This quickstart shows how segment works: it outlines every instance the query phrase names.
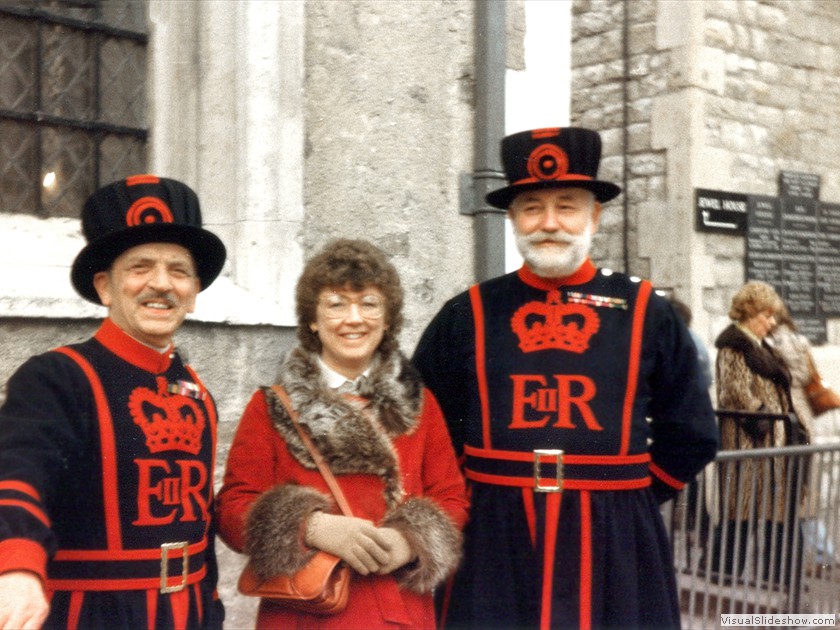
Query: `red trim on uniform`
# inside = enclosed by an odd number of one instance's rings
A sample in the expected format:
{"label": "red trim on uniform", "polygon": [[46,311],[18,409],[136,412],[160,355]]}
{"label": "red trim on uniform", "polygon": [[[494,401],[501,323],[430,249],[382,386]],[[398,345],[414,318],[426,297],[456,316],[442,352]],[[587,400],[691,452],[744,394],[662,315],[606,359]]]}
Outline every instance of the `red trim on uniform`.
{"label": "red trim on uniform", "polygon": [[[211,447],[211,464],[210,471],[215,471],[216,464],[217,428],[217,418],[215,405],[208,402],[205,406],[207,410],[208,420],[210,426],[212,446]],[[185,364],[184,367],[198,386],[203,394],[205,400],[210,401],[211,397],[209,392],[194,370],[189,365]],[[212,482],[208,484],[208,506],[212,505],[214,496],[214,484]],[[210,514],[205,514],[205,534],[207,533],[211,520]]]}
{"label": "red trim on uniform", "polygon": [[633,406],[637,390],[644,320],[649,297],[653,286],[648,281],[643,281],[640,286],[634,309],[629,358],[627,386],[623,409],[621,441],[619,455],[626,455],[629,449],[633,415]]}
{"label": "red trim on uniform", "polygon": [[[103,493],[107,548],[113,550],[118,550],[122,548],[122,539],[119,506],[116,447],[112,417],[110,411],[104,389],[98,376],[88,361],[77,352],[66,347],[56,349],[76,362],[89,380],[93,393],[99,421],[101,457],[103,478]],[[107,330],[106,326],[110,320],[106,320],[99,332]],[[114,329],[119,330],[114,323],[110,323]],[[125,337],[125,333],[120,333]]]}
{"label": "red trim on uniform", "polygon": [[[646,463],[650,461],[650,453],[643,453],[631,455],[586,455],[564,454],[562,460],[564,464],[599,465],[613,465]],[[464,453],[469,456],[512,461],[529,462],[534,462],[534,453],[526,451],[510,451],[494,449],[482,449],[466,444],[464,448]]]}
{"label": "red trim on uniform", "polygon": [[25,570],[34,573],[43,579],[46,575],[46,568],[48,557],[46,550],[34,540],[21,538],[10,538],[0,542],[0,573],[16,570]]}
{"label": "red trim on uniform", "polygon": [[[159,560],[161,556],[161,547],[147,549],[118,549],[84,550],[62,549],[56,552],[55,561],[128,561]],[[191,556],[207,549],[207,538],[187,546],[187,555]],[[173,559],[183,558],[183,548],[173,548],[168,553],[168,558]]]}
{"label": "red trim on uniform", "polygon": [[189,588],[184,590],[175,592],[170,595],[170,603],[172,614],[174,630],[185,630],[187,626],[189,607]]}
{"label": "red trim on uniform", "polygon": [[68,630],[77,630],[84,600],[85,593],[76,591],[70,594],[69,606],[67,622]]}
{"label": "red trim on uniform", "polygon": [[157,604],[159,591],[150,589],[146,591],[147,624],[148,630],[153,630],[156,626]]}
{"label": "red trim on uniform", "polygon": [[[47,579],[47,588],[54,591],[103,591],[159,589],[161,585],[161,579],[159,575],[151,578],[98,579],[91,579],[87,580],[79,579],[56,580]],[[186,584],[190,585],[201,581],[206,575],[206,566],[202,566],[199,570],[187,576]],[[183,576],[179,574],[169,578],[166,586],[177,586],[182,584]]]}
{"label": "red trim on uniform", "polygon": [[591,176],[567,173],[561,177],[554,177],[550,179],[544,179],[533,177],[525,178],[511,182],[511,186],[531,184],[535,183],[554,182],[559,182],[568,180],[581,181],[592,181],[593,179]]}
{"label": "red trim on uniform", "polygon": [[581,514],[581,556],[580,579],[580,611],[579,626],[580,630],[589,630],[592,625],[592,573],[591,498],[589,492],[581,492],[580,496]]}
{"label": "red trim on uniform", "polygon": [[0,491],[7,490],[16,491],[27,495],[40,502],[41,498],[37,490],[29,484],[21,481],[11,480],[0,481]]}
{"label": "red trim on uniform", "polygon": [[686,484],[670,475],[657,465],[651,461],[649,467],[651,471],[658,479],[677,490],[682,490]]}
{"label": "red trim on uniform", "polygon": [[[622,480],[580,479],[563,479],[562,484],[563,490],[630,490],[651,486],[651,481],[650,477]],[[465,473],[465,478],[481,483],[493,485],[529,488],[533,488],[535,484],[534,477],[519,477],[496,475],[477,472],[467,469]]]}
{"label": "red trim on uniform", "polygon": [[145,371],[160,375],[168,369],[171,363],[172,345],[166,351],[161,352],[143,344],[130,336],[109,319],[105,319],[99,329],[93,337],[112,352],[127,362]]}
{"label": "red trim on uniform", "polygon": [[536,513],[533,490],[526,488],[522,489],[523,502],[531,543],[533,548],[536,548]]}
{"label": "red trim on uniform", "polygon": [[151,174],[141,174],[127,177],[125,181],[127,186],[131,186],[141,184],[155,184],[160,182],[159,177]]}
{"label": "red trim on uniform", "polygon": [[488,389],[485,362],[485,336],[483,306],[478,285],[473,285],[469,291],[473,312],[475,332],[476,364],[477,382],[481,408],[483,445],[487,448],[491,448],[491,434]]}
{"label": "red trim on uniform", "polygon": [[563,285],[576,285],[583,284],[590,281],[595,277],[597,270],[591,260],[587,258],[578,270],[569,276],[561,278],[544,278],[535,274],[527,265],[523,265],[518,271],[519,278],[526,284],[534,288],[546,291],[552,291]]}
{"label": "red trim on uniform", "polygon": [[195,602],[196,602],[198,618],[200,625],[203,620],[204,615],[203,612],[203,601],[201,597],[199,585],[197,583],[193,585],[193,597]]}
{"label": "red trim on uniform", "polygon": [[38,507],[29,502],[16,499],[0,499],[0,506],[8,506],[21,508],[29,513],[40,521],[47,527],[51,527],[50,521],[46,514]]}
{"label": "red trim on uniform", "polygon": [[550,493],[546,501],[546,519],[545,542],[543,564],[543,575],[540,630],[548,630],[551,626],[552,598],[557,535],[561,504],[562,493]]}

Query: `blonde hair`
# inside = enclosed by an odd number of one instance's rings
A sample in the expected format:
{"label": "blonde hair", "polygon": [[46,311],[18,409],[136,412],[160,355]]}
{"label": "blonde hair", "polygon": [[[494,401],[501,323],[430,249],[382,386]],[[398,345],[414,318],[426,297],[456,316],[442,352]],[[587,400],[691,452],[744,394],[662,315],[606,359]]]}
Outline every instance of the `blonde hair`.
{"label": "blonde hair", "polygon": [[781,311],[783,307],[783,302],[772,286],[762,281],[749,281],[733,296],[728,316],[734,321],[743,322],[762,312],[771,311],[775,314]]}

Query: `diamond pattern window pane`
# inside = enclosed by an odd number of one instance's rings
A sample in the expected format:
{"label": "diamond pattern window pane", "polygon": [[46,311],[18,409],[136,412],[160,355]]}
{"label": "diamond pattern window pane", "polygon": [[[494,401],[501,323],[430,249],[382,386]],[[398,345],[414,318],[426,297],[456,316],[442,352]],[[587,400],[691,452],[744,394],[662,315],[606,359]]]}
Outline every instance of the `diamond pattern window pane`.
{"label": "diamond pattern window pane", "polygon": [[29,213],[41,216],[78,217],[84,199],[99,185],[146,170],[146,95],[147,2],[143,0],[0,0],[0,212]]}
{"label": "diamond pattern window pane", "polygon": [[111,182],[131,174],[142,173],[146,171],[146,143],[133,138],[113,135],[105,139],[100,147],[100,166],[99,181],[103,183]]}
{"label": "diamond pattern window pane", "polygon": [[96,99],[95,66],[92,62],[96,55],[95,43],[88,35],[60,26],[42,28],[42,83],[41,87],[43,111],[53,116],[62,117],[85,121],[96,119]]}
{"label": "diamond pattern window pane", "polygon": [[54,174],[55,186],[42,185],[42,203],[47,216],[73,217],[78,216],[85,199],[95,188],[95,167],[96,145],[93,138],[84,132],[53,129],[45,129],[42,135],[43,159],[42,182],[50,173]]}
{"label": "diamond pattern window pane", "polygon": [[36,163],[37,138],[34,125],[26,125],[0,120],[0,212],[15,213],[30,213],[37,205],[39,186],[31,181],[31,174]]}
{"label": "diamond pattern window pane", "polygon": [[114,39],[109,39],[104,42],[101,52],[102,61],[101,68],[101,116],[104,121],[117,125],[137,127],[145,124],[145,70],[146,60],[145,47],[134,42]]}
{"label": "diamond pattern window pane", "polygon": [[36,75],[37,59],[37,30],[35,26],[23,20],[0,15],[0,109],[29,111],[36,107],[37,85],[31,78]]}

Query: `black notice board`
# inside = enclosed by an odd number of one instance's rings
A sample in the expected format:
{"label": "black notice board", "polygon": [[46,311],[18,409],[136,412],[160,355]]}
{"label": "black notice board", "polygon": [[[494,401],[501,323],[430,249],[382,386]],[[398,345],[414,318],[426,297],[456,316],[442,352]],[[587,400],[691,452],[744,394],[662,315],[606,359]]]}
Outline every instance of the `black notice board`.
{"label": "black notice board", "polygon": [[695,192],[695,206],[696,228],[699,231],[741,235],[746,234],[748,207],[748,196],[740,193],[697,188]]}
{"label": "black notice board", "polygon": [[[748,212],[746,244],[746,279],[762,280],[774,286],[786,302],[798,322],[810,317],[817,318],[840,315],[840,204],[827,204],[806,197],[786,198],[763,196],[748,196]],[[817,327],[824,332],[825,324]]]}
{"label": "black notice board", "polygon": [[820,203],[818,207],[818,226],[815,244],[817,267],[816,273],[818,312],[834,316],[840,314],[840,204]]}

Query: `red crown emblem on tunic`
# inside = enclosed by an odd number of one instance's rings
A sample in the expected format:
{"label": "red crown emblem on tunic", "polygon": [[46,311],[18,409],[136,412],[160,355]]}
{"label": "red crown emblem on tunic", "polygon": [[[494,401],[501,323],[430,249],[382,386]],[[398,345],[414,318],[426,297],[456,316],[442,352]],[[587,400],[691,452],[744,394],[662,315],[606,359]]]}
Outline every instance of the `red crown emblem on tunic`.
{"label": "red crown emblem on tunic", "polygon": [[201,450],[202,434],[206,424],[204,413],[195,401],[184,396],[168,396],[166,379],[158,378],[158,392],[142,387],[136,388],[129,397],[128,407],[134,421],[144,432],[148,449],[153,453],[171,450],[185,451],[195,455]]}
{"label": "red crown emblem on tunic", "polygon": [[600,321],[596,312],[591,308],[582,304],[561,302],[559,291],[550,291],[545,302],[532,301],[519,308],[511,319],[511,328],[519,339],[519,347],[525,353],[548,349],[555,349],[581,353],[588,349],[590,339],[599,329]]}

